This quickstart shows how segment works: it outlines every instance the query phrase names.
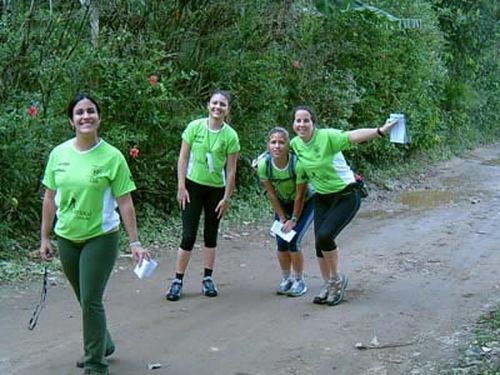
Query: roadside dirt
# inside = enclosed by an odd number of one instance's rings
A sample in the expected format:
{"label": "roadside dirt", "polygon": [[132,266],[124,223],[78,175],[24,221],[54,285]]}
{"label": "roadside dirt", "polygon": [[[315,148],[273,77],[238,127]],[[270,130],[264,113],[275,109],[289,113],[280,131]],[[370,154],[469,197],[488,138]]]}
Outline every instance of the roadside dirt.
{"label": "roadside dirt", "polygon": [[[321,284],[313,250],[311,232],[304,239],[308,293],[300,298],[279,297],[273,292],[279,280],[279,270],[268,226],[249,226],[237,231],[225,232],[220,241],[215,275],[220,291],[220,296],[211,299],[200,295],[201,263],[199,252],[195,252],[186,276],[184,298],[177,302],[166,302],[164,294],[168,279],[173,274],[174,250],[165,250],[154,253],[160,265],[149,280],[137,280],[127,259],[120,260],[106,293],[106,302],[109,325],[118,349],[110,360],[110,372],[115,375],[164,374],[176,375],[211,374],[223,375],[382,374],[437,374],[452,359],[478,316],[500,300],[500,283],[498,269],[500,262],[500,144],[472,151],[468,155],[429,168],[426,172],[403,181],[391,181],[391,190],[375,191],[364,202],[359,214],[340,236],[342,268],[351,278],[345,301],[336,307],[314,305],[311,298]],[[27,331],[26,324],[39,297],[40,284],[0,286],[0,374],[19,375],[29,374],[52,375],[81,373],[73,365],[82,352],[79,308],[67,284],[60,275],[49,289],[47,304],[34,331]],[[360,350],[354,346],[358,343],[379,344],[377,349]],[[148,370],[148,364],[161,364],[160,369]]]}

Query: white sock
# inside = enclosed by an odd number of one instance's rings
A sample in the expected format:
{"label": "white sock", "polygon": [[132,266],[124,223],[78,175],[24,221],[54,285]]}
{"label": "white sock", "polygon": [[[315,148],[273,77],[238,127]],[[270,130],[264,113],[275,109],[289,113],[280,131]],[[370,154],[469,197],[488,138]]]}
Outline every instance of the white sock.
{"label": "white sock", "polygon": [[299,272],[301,273],[296,273],[294,274],[294,278],[297,280],[301,280],[303,277],[303,272]]}

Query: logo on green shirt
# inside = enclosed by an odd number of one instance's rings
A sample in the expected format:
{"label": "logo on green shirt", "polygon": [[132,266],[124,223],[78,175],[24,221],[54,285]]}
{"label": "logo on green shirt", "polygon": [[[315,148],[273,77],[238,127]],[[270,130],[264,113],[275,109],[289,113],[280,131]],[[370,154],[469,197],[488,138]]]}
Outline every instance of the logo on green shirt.
{"label": "logo on green shirt", "polygon": [[90,173],[89,182],[93,183],[97,183],[99,182],[99,178],[103,171],[101,166],[97,166],[93,165],[90,171]]}

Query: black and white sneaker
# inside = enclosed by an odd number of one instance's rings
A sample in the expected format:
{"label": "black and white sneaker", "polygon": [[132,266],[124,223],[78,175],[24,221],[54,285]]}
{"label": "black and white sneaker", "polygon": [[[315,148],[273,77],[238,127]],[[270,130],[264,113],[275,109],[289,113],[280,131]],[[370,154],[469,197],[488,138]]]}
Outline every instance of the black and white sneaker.
{"label": "black and white sneaker", "polygon": [[166,299],[170,301],[176,301],[180,299],[182,295],[182,288],[183,284],[181,280],[177,279],[174,279],[170,285],[169,289],[167,291],[166,295]]}
{"label": "black and white sneaker", "polygon": [[[330,284],[329,282],[325,282],[325,283],[321,288],[317,295],[314,297],[313,302],[317,304],[326,304],[330,289]],[[346,275],[342,274],[341,276],[340,274],[340,281],[343,291],[344,289],[344,292],[348,285],[348,279]],[[337,302],[333,304],[335,304],[340,303],[341,299]],[[342,294],[342,299],[343,297],[343,292]],[[337,298],[338,300],[338,295]]]}
{"label": "black and white sneaker", "polygon": [[346,275],[342,275],[336,280],[330,280],[328,284],[328,295],[326,299],[326,303],[330,306],[334,306],[338,304],[343,300],[346,288],[348,284],[348,279]]}
{"label": "black and white sneaker", "polygon": [[214,297],[218,295],[218,292],[215,284],[212,278],[213,277],[205,277],[202,282],[202,294],[209,297]]}

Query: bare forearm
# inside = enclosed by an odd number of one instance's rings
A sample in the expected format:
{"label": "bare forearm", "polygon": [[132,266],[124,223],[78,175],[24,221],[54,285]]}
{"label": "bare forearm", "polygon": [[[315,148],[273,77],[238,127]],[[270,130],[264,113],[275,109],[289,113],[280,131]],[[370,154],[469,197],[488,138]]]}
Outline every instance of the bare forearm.
{"label": "bare forearm", "polygon": [[122,220],[130,242],[134,242],[138,241],[137,227],[135,210],[132,199],[130,194],[125,194],[127,195],[121,197],[117,199]]}
{"label": "bare forearm", "polygon": [[228,179],[225,187],[224,198],[225,199],[229,200],[231,197],[233,193],[235,185],[235,173],[233,172],[232,174],[228,174]]}
{"label": "bare forearm", "polygon": [[281,222],[287,221],[286,220],[287,218],[285,213],[276,195],[272,195],[272,196],[268,194],[272,205],[274,210],[278,216]]}
{"label": "bare forearm", "polygon": [[295,218],[299,218],[302,212],[304,204],[304,197],[303,197],[296,199],[294,202],[293,215]]}
{"label": "bare forearm", "polygon": [[227,179],[225,188],[224,199],[229,200],[234,190],[235,184],[236,175],[237,163],[238,154],[236,152],[235,154],[231,154],[228,156],[227,169]]}
{"label": "bare forearm", "polygon": [[379,127],[373,128],[366,128],[353,130],[348,132],[349,141],[352,143],[360,143],[376,138],[382,137],[387,134],[391,129],[397,122],[397,120],[392,120],[388,119],[385,124]]}
{"label": "bare forearm", "polygon": [[50,235],[52,228],[55,216],[55,203],[53,197],[53,193],[50,192],[46,192],[43,201],[42,210],[41,233],[41,239],[48,239]]}
{"label": "bare forearm", "polygon": [[293,218],[294,217],[298,219],[300,216],[302,212],[304,205],[306,192],[307,188],[307,184],[300,184],[296,186],[296,198],[294,202],[293,214]]}
{"label": "bare forearm", "polygon": [[123,223],[128,236],[133,259],[139,264],[141,264],[144,258],[150,258],[149,252],[143,248],[141,244],[138,240],[138,236],[136,219],[135,210],[130,192],[122,197],[117,198],[117,201],[122,218]]}
{"label": "bare forearm", "polygon": [[265,189],[274,211],[276,213],[280,220],[282,222],[286,221],[287,217],[285,212],[282,207],[278,197],[277,196],[273,186],[271,182],[267,180],[263,180],[262,184]]}
{"label": "bare forearm", "polygon": [[180,157],[178,163],[177,168],[177,172],[178,188],[184,188],[185,186],[186,172],[186,160]]}
{"label": "bare forearm", "polygon": [[348,132],[349,140],[352,143],[361,143],[381,136],[377,133],[377,128],[361,128],[363,129],[358,129],[351,131]]}
{"label": "bare forearm", "polygon": [[184,141],[182,141],[177,166],[178,189],[185,189],[186,174],[186,170],[190,151],[190,147],[189,144]]}

